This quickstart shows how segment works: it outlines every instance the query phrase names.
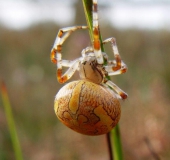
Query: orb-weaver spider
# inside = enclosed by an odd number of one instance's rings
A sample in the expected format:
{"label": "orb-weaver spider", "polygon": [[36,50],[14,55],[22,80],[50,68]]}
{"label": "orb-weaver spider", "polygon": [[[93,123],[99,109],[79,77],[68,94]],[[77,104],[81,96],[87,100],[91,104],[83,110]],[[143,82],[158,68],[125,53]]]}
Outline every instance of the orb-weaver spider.
{"label": "orb-weaver spider", "polygon": [[[76,70],[78,70],[80,75],[81,80],[72,82],[69,83],[60,90],[56,96],[55,101],[55,111],[59,119],[66,125],[72,129],[78,132],[89,135],[95,135],[104,134],[108,132],[118,123],[120,116],[120,104],[118,99],[127,99],[127,94],[111,81],[106,77],[121,74],[126,72],[127,68],[125,64],[122,60],[119,54],[115,38],[109,38],[103,41],[102,44],[111,43],[115,60],[109,60],[107,55],[101,51],[101,46],[99,36],[98,11],[97,13],[97,0],[93,0],[92,14],[93,20],[93,42],[92,46],[89,46],[82,50],[81,54],[82,56],[72,61],[68,60],[63,60],[61,50],[62,50],[62,46],[65,41],[70,35],[73,32],[79,29],[88,29],[88,26],[78,26],[68,27],[60,29],[57,36],[53,47],[51,51],[51,61],[57,65],[57,78],[60,83],[64,83],[72,77]],[[68,67],[68,69],[63,75],[62,67]],[[108,65],[104,65],[104,61],[106,61]]]}

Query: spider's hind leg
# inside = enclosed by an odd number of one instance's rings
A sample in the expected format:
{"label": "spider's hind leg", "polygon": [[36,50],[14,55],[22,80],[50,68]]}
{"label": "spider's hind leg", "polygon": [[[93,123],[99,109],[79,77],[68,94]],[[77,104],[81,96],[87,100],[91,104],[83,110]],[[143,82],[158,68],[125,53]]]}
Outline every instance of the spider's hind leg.
{"label": "spider's hind leg", "polygon": [[109,80],[108,79],[105,83],[105,84],[116,91],[117,95],[118,98],[122,99],[126,99],[128,97],[127,93],[126,93],[115,84],[111,81]]}
{"label": "spider's hind leg", "polygon": [[109,38],[103,41],[103,44],[110,43],[111,43],[112,48],[115,59],[116,60],[108,61],[108,66],[105,67],[105,68],[107,71],[109,75],[115,75],[125,73],[127,71],[127,67],[125,63],[123,62],[119,53],[118,50],[116,42],[116,39],[112,37],[110,38]]}

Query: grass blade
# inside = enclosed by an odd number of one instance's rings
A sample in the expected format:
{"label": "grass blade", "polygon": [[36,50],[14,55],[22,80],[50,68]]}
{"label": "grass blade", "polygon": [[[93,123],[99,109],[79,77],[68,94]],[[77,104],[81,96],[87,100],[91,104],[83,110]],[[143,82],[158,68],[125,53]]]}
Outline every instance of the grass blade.
{"label": "grass blade", "polygon": [[[123,160],[122,148],[121,144],[121,140],[119,126],[117,125],[107,136],[108,146],[110,154],[110,160],[112,160],[114,156],[114,159],[115,160]],[[82,0],[85,14],[88,27],[89,27],[89,32],[91,40],[92,43],[93,39],[93,33],[92,16],[92,0]],[[101,34],[100,33],[101,49],[103,53],[104,51],[104,47],[103,47]],[[110,77],[107,78],[110,79]],[[114,155],[113,154],[114,152]]]}
{"label": "grass blade", "polygon": [[6,116],[9,130],[11,139],[12,141],[12,143],[14,150],[16,160],[23,160],[22,155],[22,154],[18,138],[16,129],[14,120],[11,107],[7,91],[4,81],[3,83],[2,81],[1,85],[1,89],[2,99],[3,103]]}
{"label": "grass blade", "polygon": [[109,133],[111,138],[112,149],[114,154],[114,160],[123,160],[122,147],[121,143],[121,139],[119,125],[118,125]]}

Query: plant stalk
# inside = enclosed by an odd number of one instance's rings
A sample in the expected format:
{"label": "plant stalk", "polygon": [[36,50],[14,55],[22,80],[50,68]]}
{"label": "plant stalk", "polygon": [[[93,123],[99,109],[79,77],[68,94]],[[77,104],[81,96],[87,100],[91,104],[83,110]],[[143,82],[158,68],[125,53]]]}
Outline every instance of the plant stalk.
{"label": "plant stalk", "polygon": [[[117,125],[113,130],[106,135],[108,144],[108,148],[109,152],[110,160],[123,160],[122,148],[121,144],[121,140],[119,126]],[[92,10],[92,4],[93,6],[92,0],[82,0],[85,14],[86,19],[88,27],[89,27],[89,33],[91,41],[92,44],[93,42],[93,33]],[[103,47],[101,34],[100,33],[100,37],[101,49],[103,53],[104,51],[104,47]],[[108,77],[106,78],[110,79],[110,77]]]}

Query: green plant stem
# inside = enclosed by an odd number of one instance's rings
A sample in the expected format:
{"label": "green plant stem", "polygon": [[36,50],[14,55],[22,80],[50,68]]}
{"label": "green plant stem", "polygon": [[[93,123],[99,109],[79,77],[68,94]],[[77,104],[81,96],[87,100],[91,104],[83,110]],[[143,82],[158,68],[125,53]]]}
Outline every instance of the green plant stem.
{"label": "green plant stem", "polygon": [[123,160],[123,155],[122,150],[121,139],[119,125],[115,125],[117,126],[109,133],[111,138],[111,144],[113,144],[113,148],[112,146],[114,155],[114,160]]}
{"label": "green plant stem", "polygon": [[5,83],[2,82],[1,85],[1,91],[3,103],[6,116],[9,130],[11,139],[12,141],[13,146],[15,155],[15,159],[18,160],[23,160],[22,155],[22,153],[19,142],[16,129],[14,120],[11,107],[7,91],[5,84]]}
{"label": "green plant stem", "polygon": [[107,143],[108,147],[109,155],[110,160],[113,160],[113,153],[112,148],[111,137],[110,133],[112,132],[110,132],[106,134]]}
{"label": "green plant stem", "polygon": [[89,27],[89,33],[91,41],[92,43],[93,41],[93,31],[92,16],[92,0],[82,0],[85,13],[85,15],[88,27]]}
{"label": "green plant stem", "polygon": [[[110,160],[113,160],[113,156],[114,158],[114,160],[119,160],[123,160],[122,148],[121,144],[121,140],[119,126],[117,125],[111,132],[106,135],[107,137],[108,145],[110,156]],[[93,33],[92,16],[92,0],[82,0],[85,14],[86,19],[89,29],[89,33],[91,40],[92,43],[93,41]],[[103,47],[101,34],[100,33],[100,37],[101,49],[103,53],[104,51],[104,47]],[[110,79],[110,77],[107,78]]]}

